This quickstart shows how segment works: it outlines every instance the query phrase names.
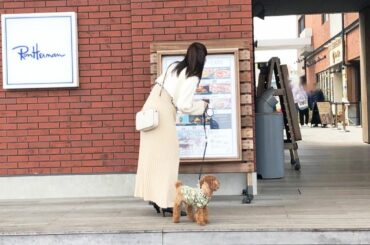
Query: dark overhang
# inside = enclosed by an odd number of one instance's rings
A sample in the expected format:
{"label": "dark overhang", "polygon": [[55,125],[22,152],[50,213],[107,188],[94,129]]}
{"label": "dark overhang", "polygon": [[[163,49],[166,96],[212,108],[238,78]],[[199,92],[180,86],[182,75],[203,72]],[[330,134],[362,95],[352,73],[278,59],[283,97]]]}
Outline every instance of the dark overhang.
{"label": "dark overhang", "polygon": [[357,12],[365,8],[370,6],[370,0],[252,0],[253,6],[253,15],[261,17],[262,16],[294,15],[307,14],[334,13],[347,12]]}

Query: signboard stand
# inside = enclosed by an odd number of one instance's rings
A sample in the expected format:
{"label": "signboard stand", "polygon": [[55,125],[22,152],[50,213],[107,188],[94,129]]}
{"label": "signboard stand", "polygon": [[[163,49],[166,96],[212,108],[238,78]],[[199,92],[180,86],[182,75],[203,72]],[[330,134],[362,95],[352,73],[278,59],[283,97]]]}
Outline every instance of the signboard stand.
{"label": "signboard stand", "polygon": [[331,104],[329,101],[324,101],[326,102],[316,102],[319,113],[320,119],[322,125],[329,125],[333,124],[333,118]]}
{"label": "signboard stand", "polygon": [[277,88],[275,95],[279,96],[281,107],[283,114],[285,131],[286,139],[284,139],[284,148],[289,149],[291,160],[291,164],[294,165],[295,170],[300,170],[301,167],[298,154],[298,146],[297,141],[302,140],[298,121],[297,114],[291,89],[290,88],[288,76],[288,70],[286,65],[280,65],[280,59],[276,57],[272,57],[268,63],[261,64],[262,68],[259,76],[257,91],[257,97],[262,95],[264,91],[271,87],[272,87],[271,83],[274,77]]}

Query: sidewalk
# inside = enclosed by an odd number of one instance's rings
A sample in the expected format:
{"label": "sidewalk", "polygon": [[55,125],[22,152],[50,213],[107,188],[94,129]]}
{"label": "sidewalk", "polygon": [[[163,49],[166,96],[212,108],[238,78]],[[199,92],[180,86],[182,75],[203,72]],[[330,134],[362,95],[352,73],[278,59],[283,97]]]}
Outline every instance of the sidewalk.
{"label": "sidewalk", "polygon": [[231,244],[298,244],[308,243],[327,244],[336,242],[350,244],[370,241],[370,146],[361,142],[361,128],[350,128],[348,133],[329,128],[302,128],[303,141],[299,141],[299,154],[302,167],[300,172],[293,170],[286,151],[285,178],[275,180],[258,180],[258,194],[251,204],[241,204],[242,196],[217,196],[210,202],[210,224],[202,227],[190,222],[183,216],[180,224],[173,224],[170,217],[163,217],[155,213],[153,208],[145,202],[131,197],[113,198],[67,199],[52,199],[16,201],[0,201],[0,244],[136,244],[140,243],[151,244],[186,244],[198,244],[206,238],[209,244],[223,244],[227,241]]}

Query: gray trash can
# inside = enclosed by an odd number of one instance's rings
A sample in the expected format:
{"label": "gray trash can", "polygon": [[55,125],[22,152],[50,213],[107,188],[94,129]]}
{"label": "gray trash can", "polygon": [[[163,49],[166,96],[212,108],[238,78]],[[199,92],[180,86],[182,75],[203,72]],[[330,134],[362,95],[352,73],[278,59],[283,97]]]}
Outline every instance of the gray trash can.
{"label": "gray trash can", "polygon": [[283,117],[282,113],[275,112],[273,113],[256,113],[256,156],[257,174],[261,176],[263,179],[276,178],[280,178],[284,177],[284,156],[283,121]]}
{"label": "gray trash can", "polygon": [[275,111],[275,106],[278,102],[274,96],[275,89],[269,88],[260,96],[256,100],[256,156],[257,174],[264,178],[280,178],[284,177],[284,138],[283,131],[284,129],[283,114]]}

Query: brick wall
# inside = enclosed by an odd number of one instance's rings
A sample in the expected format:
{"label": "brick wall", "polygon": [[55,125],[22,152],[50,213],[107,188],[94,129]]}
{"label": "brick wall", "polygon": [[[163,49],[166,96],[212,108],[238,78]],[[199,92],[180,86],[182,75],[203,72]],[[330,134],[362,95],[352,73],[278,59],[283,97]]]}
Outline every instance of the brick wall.
{"label": "brick wall", "polygon": [[326,21],[325,23],[322,23],[321,16],[321,14],[317,14],[315,15],[305,15],[305,26],[309,28],[312,28],[313,38],[312,37],[312,42],[314,49],[318,48],[319,47],[329,39],[330,39],[330,21]]}
{"label": "brick wall", "polygon": [[345,13],[344,16],[344,26],[346,27],[348,26],[355,21],[359,19],[359,13]]}
{"label": "brick wall", "polygon": [[[348,61],[354,59],[359,59],[360,55],[360,37],[359,26],[352,31],[347,34],[346,39],[346,60]],[[347,26],[359,19],[359,14],[357,13],[348,13],[344,15],[345,26]]]}
{"label": "brick wall", "polygon": [[[330,39],[329,20],[323,24],[321,22],[321,15],[306,15],[305,18],[306,23],[306,27],[309,27],[313,29],[313,43],[314,49],[316,49],[325,42]],[[360,38],[359,29],[358,27],[346,34],[345,40],[346,46],[346,60],[349,61],[354,59],[358,59],[360,55]],[[330,66],[329,61],[329,52],[327,48],[325,50],[314,56],[314,58],[326,56],[326,59],[321,60],[316,65],[310,66],[307,70],[307,80],[311,87],[315,84],[316,80],[316,74],[327,69]],[[344,15],[344,25],[348,26],[358,19],[359,17],[358,13],[348,13]]]}
{"label": "brick wall", "polygon": [[355,59],[359,59],[360,55],[360,33],[359,26],[352,31],[346,35],[346,60],[349,61]]}
{"label": "brick wall", "polygon": [[0,14],[7,13],[59,12],[72,11],[77,12],[78,20],[80,87],[75,89],[52,89],[5,91],[0,88],[0,175],[63,174],[86,173],[107,173],[134,172],[136,168],[138,145],[138,135],[134,129],[134,114],[141,106],[149,91],[150,76],[149,51],[150,43],[155,41],[202,40],[229,38],[246,38],[252,46],[252,31],[251,0],[237,0],[161,1],[146,0],[52,0],[48,1],[0,1]]}
{"label": "brick wall", "polygon": [[314,57],[312,60],[316,60],[320,57],[327,57],[325,58],[320,60],[316,63],[312,65],[307,66],[306,73],[307,71],[306,79],[307,77],[307,89],[310,90],[314,90],[316,86],[316,74],[321,72],[325,70],[329,67],[329,54],[328,49],[324,49],[324,50],[320,52],[316,55]]}

